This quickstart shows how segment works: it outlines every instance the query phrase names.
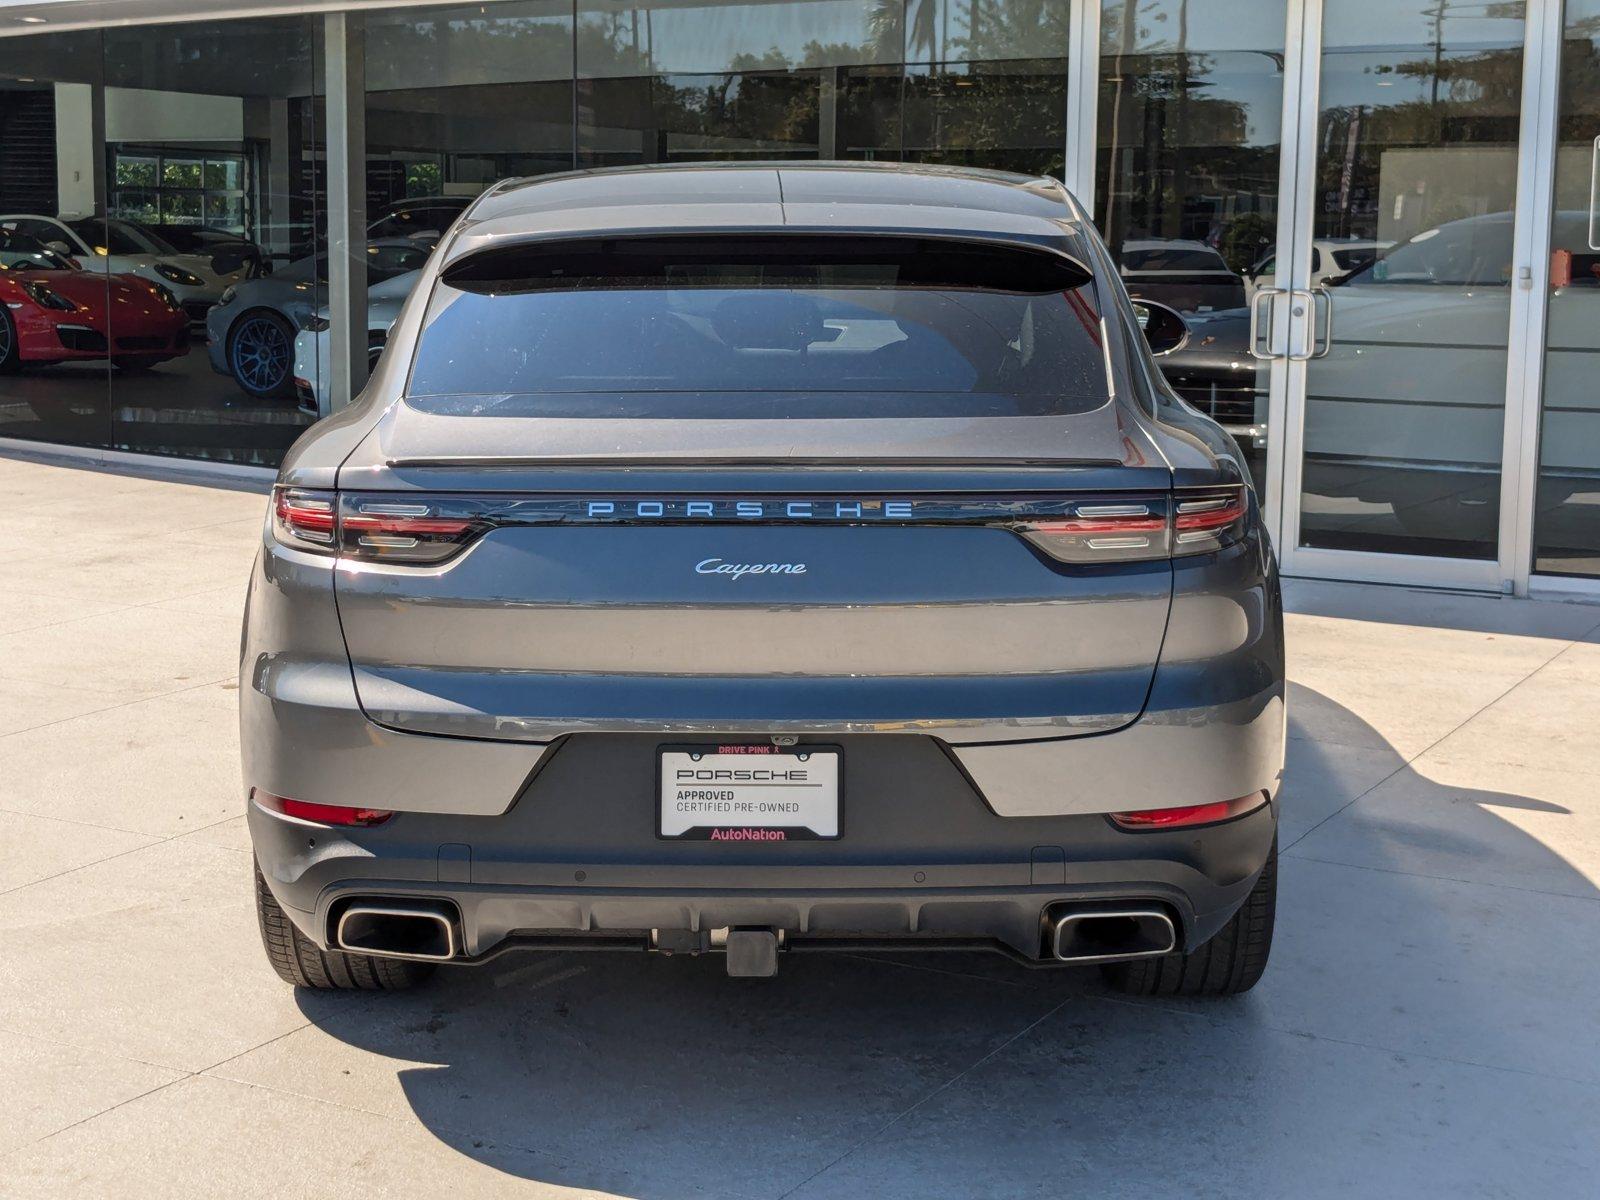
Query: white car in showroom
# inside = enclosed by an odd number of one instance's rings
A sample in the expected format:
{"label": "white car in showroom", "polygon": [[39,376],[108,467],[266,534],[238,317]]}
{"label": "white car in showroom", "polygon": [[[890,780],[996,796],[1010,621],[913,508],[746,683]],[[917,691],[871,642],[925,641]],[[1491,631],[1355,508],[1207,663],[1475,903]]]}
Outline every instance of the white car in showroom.
{"label": "white car in showroom", "polygon": [[[331,326],[330,311],[325,305],[297,336],[294,345],[294,388],[301,408],[325,417],[331,410],[328,365],[331,359]],[[374,285],[368,292],[368,369],[375,366],[383,352],[389,331],[417,281],[420,272],[413,270]]]}
{"label": "white car in showroom", "polygon": [[203,326],[208,311],[218,301],[226,289],[249,278],[249,266],[241,262],[230,272],[217,272],[210,257],[179,252],[153,231],[123,220],[91,217],[67,219],[30,214],[0,215],[0,228],[31,238],[62,255],[78,260],[84,268],[108,273],[137,275],[167,288],[177,297],[192,325]]}
{"label": "white car in showroom", "polygon": [[[1324,285],[1369,266],[1381,255],[1393,247],[1394,242],[1352,237],[1317,239],[1312,242],[1311,286]],[[1272,286],[1276,267],[1276,254],[1272,253],[1259,261],[1245,276],[1246,291],[1252,299],[1258,288]]]}

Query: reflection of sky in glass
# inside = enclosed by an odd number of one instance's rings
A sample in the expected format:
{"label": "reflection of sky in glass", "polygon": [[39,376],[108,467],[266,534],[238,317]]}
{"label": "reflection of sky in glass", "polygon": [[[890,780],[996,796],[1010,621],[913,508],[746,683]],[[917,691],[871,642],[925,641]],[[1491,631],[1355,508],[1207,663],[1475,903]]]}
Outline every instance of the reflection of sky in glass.
{"label": "reflection of sky in glass", "polygon": [[[1397,71],[1395,67],[1403,63],[1430,68],[1433,61],[1433,50],[1407,47],[1399,49],[1335,51],[1324,56],[1319,105],[1323,110],[1359,106],[1374,108],[1421,102],[1432,102],[1435,76],[1431,70]],[[1442,54],[1442,64],[1474,60],[1493,47],[1474,47],[1459,51],[1446,46]],[[1450,100],[1449,78],[1441,76],[1440,99]],[[1514,46],[1498,48],[1520,52],[1520,40]]]}
{"label": "reflection of sky in glass", "polygon": [[[1212,52],[1232,50],[1284,50],[1288,0],[1102,0],[1101,41],[1104,51],[1125,50],[1168,53],[1181,49],[1193,52]],[[1126,36],[1131,24],[1131,42]],[[1336,4],[1351,0],[1332,0]]]}
{"label": "reflection of sky in glass", "polygon": [[589,76],[637,73],[638,56],[648,54],[650,67],[660,73],[718,72],[760,65],[850,65],[899,61],[903,52],[899,1],[878,3],[865,0],[768,0],[764,2],[628,7],[585,0],[580,6],[579,74]]}
{"label": "reflection of sky in glass", "polygon": [[1352,47],[1433,47],[1440,39],[1445,47],[1463,50],[1481,46],[1520,46],[1523,41],[1523,4],[1518,0],[1404,0],[1380,3],[1336,1],[1325,7],[1323,41],[1325,50]]}
{"label": "reflection of sky in glass", "polygon": [[[1107,50],[1216,52],[1226,50],[1284,50],[1288,0],[1102,0],[1102,46]],[[1459,47],[1481,43],[1521,43],[1523,31],[1521,0],[1328,0],[1325,6],[1323,47],[1433,45],[1436,17],[1442,6],[1445,43]],[[1131,45],[1123,40],[1131,15],[1133,34]]]}
{"label": "reflection of sky in glass", "polygon": [[[1188,64],[1189,93],[1193,101],[1232,105],[1244,112],[1244,133],[1239,145],[1274,147],[1280,142],[1283,77],[1276,57],[1262,52],[1210,52],[1190,56]],[[1121,58],[1123,75],[1131,81],[1156,70],[1169,75],[1174,61],[1171,55],[1126,55]],[[1113,86],[1118,78],[1116,58],[1104,57],[1101,66],[1103,84]]]}

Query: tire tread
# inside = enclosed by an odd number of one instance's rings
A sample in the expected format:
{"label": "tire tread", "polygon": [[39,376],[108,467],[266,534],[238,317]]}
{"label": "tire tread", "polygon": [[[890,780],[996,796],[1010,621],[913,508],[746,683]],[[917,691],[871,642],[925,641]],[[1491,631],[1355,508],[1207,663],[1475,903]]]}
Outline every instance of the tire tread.
{"label": "tire tread", "polygon": [[1243,905],[1213,938],[1189,953],[1178,952],[1156,958],[1106,965],[1102,973],[1112,988],[1128,994],[1146,996],[1219,996],[1240,994],[1252,988],[1262,977],[1269,958],[1275,920],[1278,852],[1275,840],[1269,857]]}
{"label": "tire tread", "polygon": [[322,950],[297,929],[273,896],[258,865],[254,869],[256,911],[263,945],[270,963],[280,978],[294,986],[330,990],[399,990],[415,986],[433,973],[432,964]]}

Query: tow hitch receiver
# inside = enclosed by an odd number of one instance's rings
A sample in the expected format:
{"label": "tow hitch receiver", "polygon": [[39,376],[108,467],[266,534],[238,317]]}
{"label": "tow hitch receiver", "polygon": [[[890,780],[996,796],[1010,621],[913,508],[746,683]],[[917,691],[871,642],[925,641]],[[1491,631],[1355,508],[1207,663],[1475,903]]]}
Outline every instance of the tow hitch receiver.
{"label": "tow hitch receiver", "polygon": [[778,939],[774,932],[766,930],[730,930],[726,936],[726,966],[729,977],[768,978],[776,975],[778,967]]}

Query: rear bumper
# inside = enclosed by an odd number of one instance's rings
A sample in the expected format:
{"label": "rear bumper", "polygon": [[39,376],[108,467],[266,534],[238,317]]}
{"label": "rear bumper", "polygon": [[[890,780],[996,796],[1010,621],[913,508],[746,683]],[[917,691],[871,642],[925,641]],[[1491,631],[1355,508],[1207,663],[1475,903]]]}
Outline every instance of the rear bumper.
{"label": "rear bumper", "polygon": [[[472,829],[433,815],[396,818],[388,827],[349,833],[304,825],[252,804],[249,820],[258,858],[273,894],[304,934],[325,948],[343,908],[358,900],[442,901],[456,912],[463,957],[476,960],[513,946],[610,945],[646,949],[654,932],[703,934],[740,926],[781,930],[790,947],[873,944],[998,946],[1028,960],[1047,961],[1044,914],[1057,905],[1088,902],[1153,903],[1170,913],[1185,949],[1211,938],[1246,898],[1269,854],[1278,826],[1275,803],[1221,825],[1172,833],[1127,833],[1097,815],[1025,822],[1008,853],[985,847],[956,861],[901,855],[864,858],[841,843],[805,862],[761,863],[736,850],[727,865],[670,862],[682,844],[640,845],[618,858],[618,845],[596,846],[591,858],[558,860],[538,853],[516,858],[519,836],[509,817]],[[1055,838],[1054,844],[1029,845],[1035,836]],[[466,835],[471,843],[437,840]]]}
{"label": "rear bumper", "polygon": [[[1284,755],[1285,717],[1281,605],[1276,579],[1242,550],[1185,566],[1174,595],[1165,641],[1141,715],[1110,731],[1040,738],[1012,721],[977,721],[920,730],[944,742],[982,800],[997,816],[1021,818],[1146,809],[1277,793]],[[453,727],[478,732],[484,716],[441,717],[437,732],[407,732],[372,721],[356,693],[342,632],[332,604],[329,560],[269,546],[258,560],[252,585],[239,696],[245,786],[310,802],[476,818],[504,815],[556,742],[448,735]],[[853,736],[890,737],[919,728],[915,721],[855,726],[876,731]],[[656,740],[696,740],[705,734],[691,725],[657,730]],[[717,734],[718,741],[743,733],[760,738],[774,730],[769,722]],[[821,723],[801,735],[829,739],[833,731]]]}

